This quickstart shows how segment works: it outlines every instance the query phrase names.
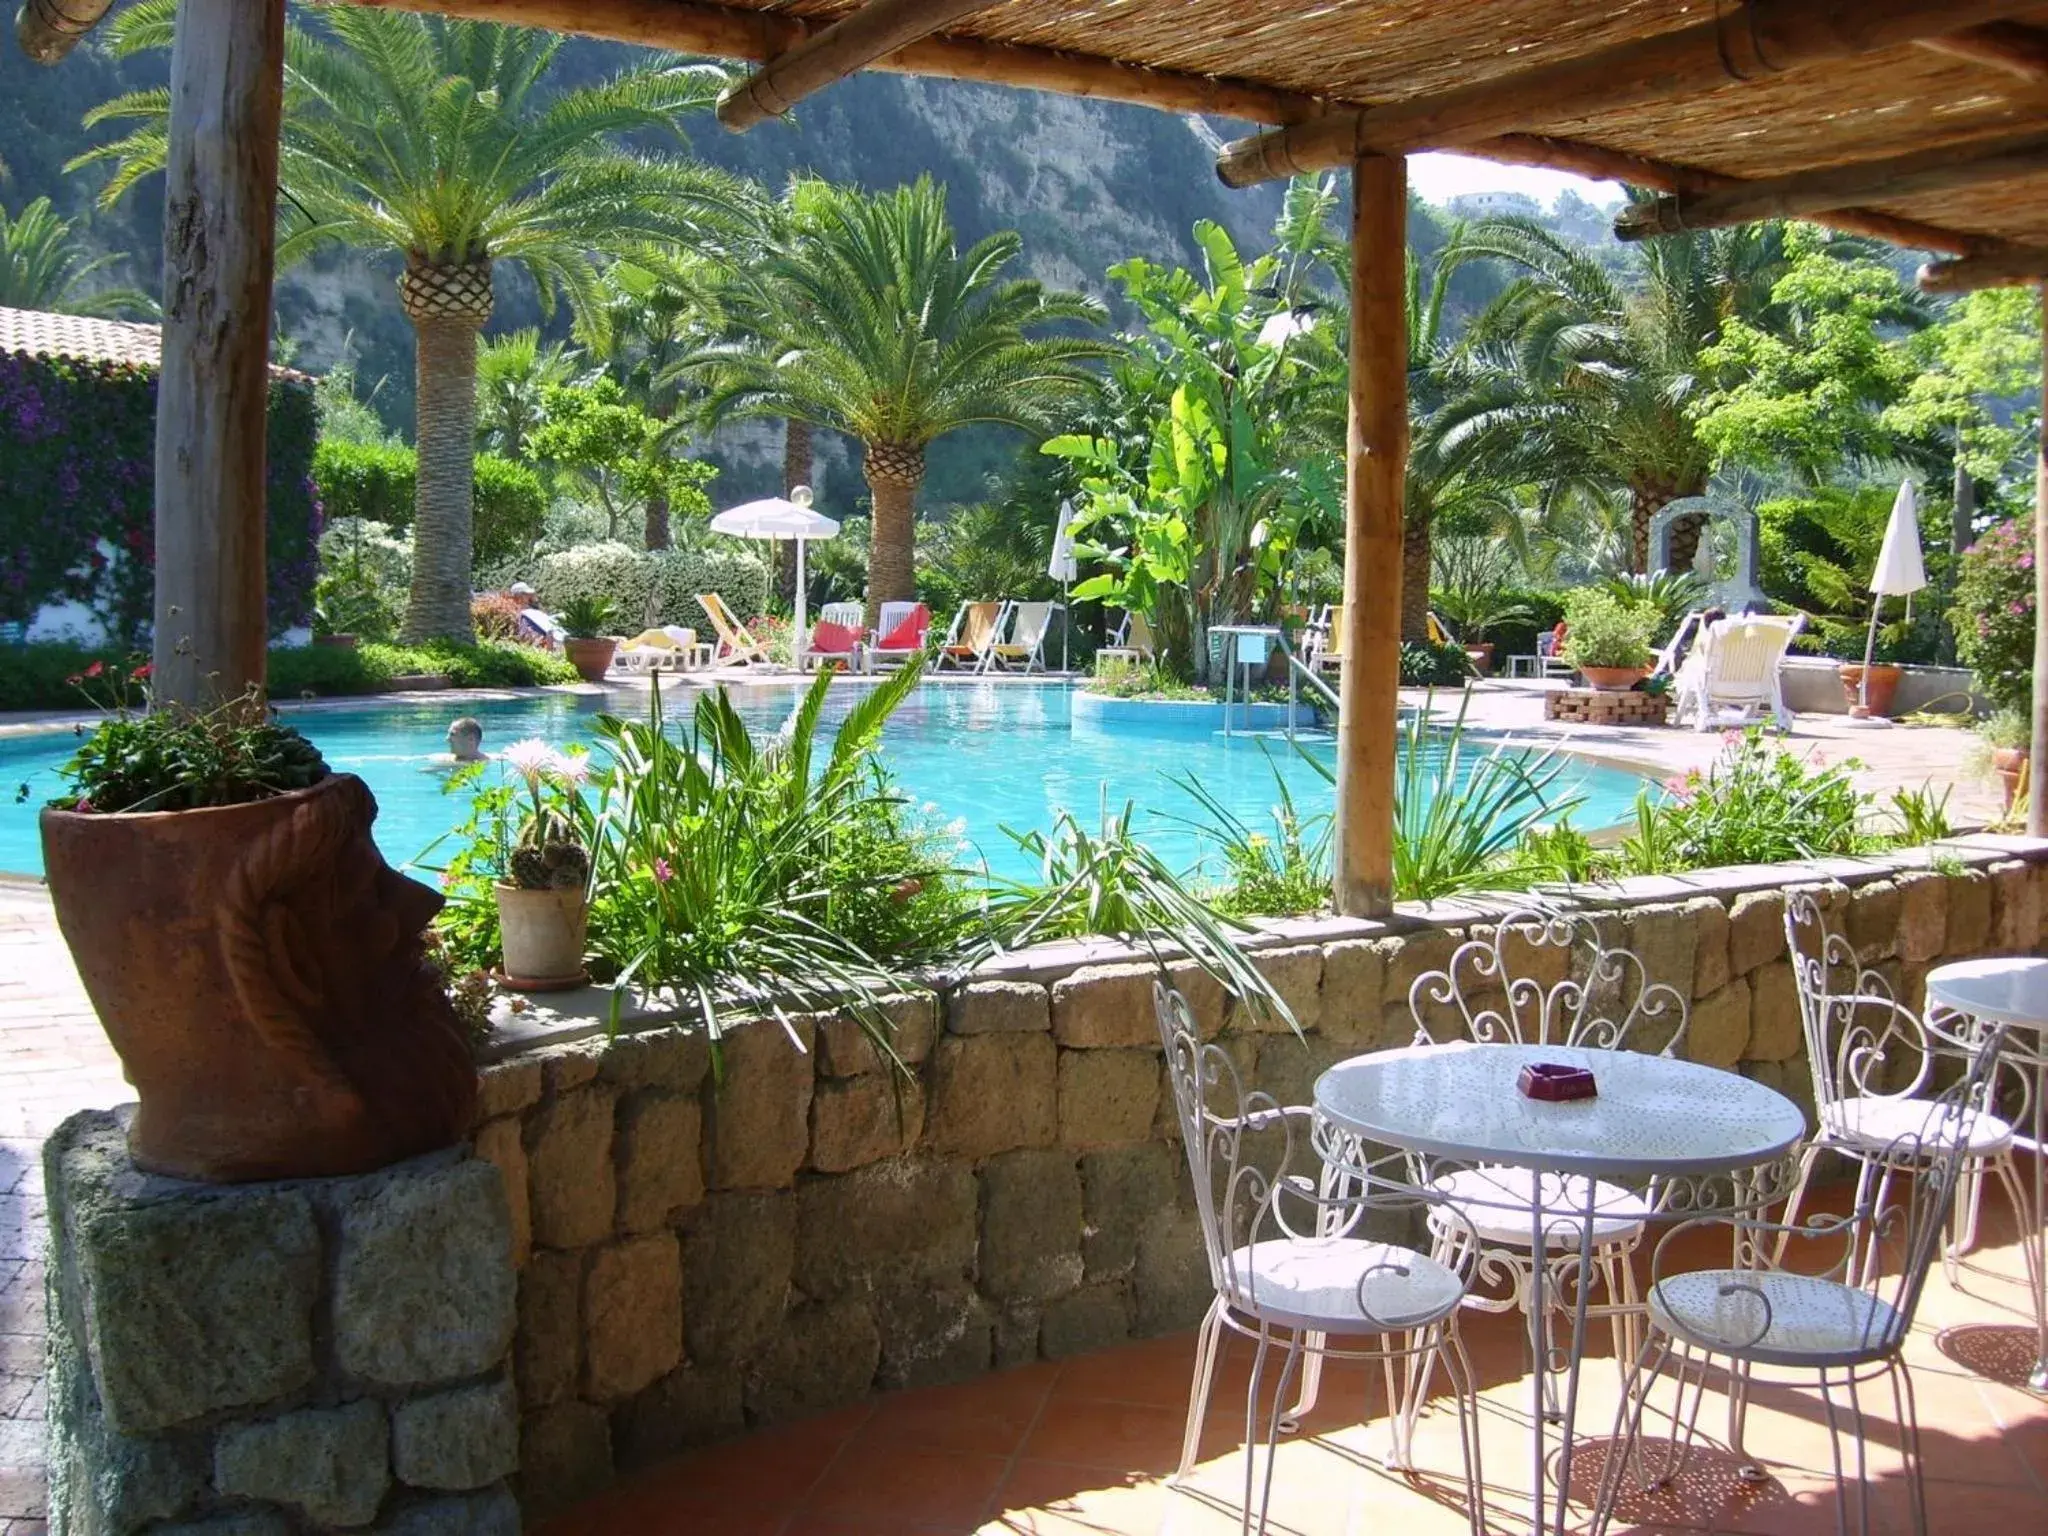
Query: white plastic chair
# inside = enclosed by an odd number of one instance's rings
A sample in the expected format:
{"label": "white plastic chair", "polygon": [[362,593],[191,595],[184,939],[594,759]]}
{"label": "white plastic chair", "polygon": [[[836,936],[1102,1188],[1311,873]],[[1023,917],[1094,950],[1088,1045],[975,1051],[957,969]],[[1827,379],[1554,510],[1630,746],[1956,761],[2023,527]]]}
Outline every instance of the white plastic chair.
{"label": "white plastic chair", "polygon": [[[1216,1297],[1200,1329],[1183,1451],[1174,1480],[1187,1476],[1197,1456],[1224,1328],[1253,1341],[1257,1349],[1247,1393],[1242,1531],[1264,1531],[1284,1408],[1304,1356],[1319,1363],[1326,1356],[1377,1362],[1384,1377],[1393,1442],[1388,1464],[1406,1470],[1421,1390],[1440,1359],[1456,1392],[1472,1531],[1485,1531],[1473,1376],[1456,1328],[1468,1275],[1414,1249],[1362,1235],[1438,1204],[1431,1192],[1405,1182],[1406,1160],[1397,1155],[1368,1165],[1360,1144],[1302,1106],[1281,1107],[1268,1093],[1246,1090],[1231,1054],[1201,1040],[1184,997],[1155,981],[1154,1002]],[[1265,1477],[1255,1478],[1262,1398],[1265,1404]],[[1277,1380],[1267,1387],[1267,1359],[1275,1349],[1285,1352]],[[1332,1334],[1348,1340],[1341,1352],[1328,1346]]]}
{"label": "white plastic chair", "polygon": [[[901,662],[924,653],[929,636],[930,616],[928,607],[920,601],[892,600],[880,604],[877,625],[863,649],[863,668],[871,671],[877,662]],[[882,642],[893,635],[902,624],[921,616],[921,621],[915,629],[916,643],[911,646],[885,646]]]}
{"label": "white plastic chair", "polygon": [[1680,668],[1674,682],[1674,722],[1682,722],[1690,713],[1696,730],[1754,722],[1768,709],[1781,729],[1790,730],[1794,716],[1784,702],[1780,670],[1791,643],[1804,626],[1804,614],[1788,616],[1756,616],[1727,618],[1708,626]]}
{"label": "white plastic chair", "polygon": [[[1802,1155],[1799,1178],[1783,1220],[1794,1222],[1814,1167],[1824,1153],[1834,1152],[1857,1164],[1859,1201],[1894,1154],[1899,1137],[1914,1134],[1945,1153],[1942,1136],[1960,1137],[1961,1167],[1945,1265],[1953,1281],[1957,1259],[1975,1245],[1985,1176],[1996,1176],[2019,1213],[2030,1209],[2014,1159],[2014,1124],[1992,1111],[1998,1095],[1990,1092],[1953,1119],[1929,1125],[1937,1110],[1927,1095],[1941,1059],[1957,1052],[1942,1045],[1920,1016],[1897,1000],[1882,974],[1861,964],[1847,936],[1831,927],[1821,906],[1826,887],[1789,893],[1784,920],[1812,1080],[1817,1126]],[[2006,1087],[2024,1115],[2033,1084],[2023,1072],[1994,1073],[1987,1088]],[[1945,1015],[1951,1037],[1983,1028],[1955,1015]]]}
{"label": "white plastic chair", "polygon": [[[1597,1496],[1590,1536],[1605,1536],[1631,1464],[1645,1487],[1677,1479],[1691,1450],[1711,1366],[1726,1362],[1732,1448],[1741,1459],[1748,1394],[1759,1370],[1819,1388],[1832,1445],[1839,1533],[1851,1531],[1850,1481],[1857,1488],[1855,1529],[1868,1535],[1871,1525],[1866,1428],[1858,1388],[1881,1380],[1889,1386],[1899,1428],[1914,1533],[1925,1536],[1926,1511],[1913,1383],[1902,1356],[1965,1161],[1970,1123],[1989,1088],[2004,1038],[2002,1027],[1985,1030],[1961,1077],[1937,1098],[1916,1101],[1916,1119],[1866,1157],[1873,1176],[1860,1182],[1850,1214],[1773,1222],[1751,1214],[1705,1214],[1675,1227],[1657,1244],[1648,1307],[1648,1335],[1630,1374]],[[1728,1268],[1672,1273],[1667,1266],[1674,1246],[1707,1225],[1731,1230],[1736,1263]],[[1641,1446],[1645,1409],[1667,1367],[1673,1369],[1676,1397],[1668,1416],[1671,1432],[1661,1467],[1649,1468]],[[1869,1260],[1883,1240],[1895,1243],[1902,1255],[1896,1274]],[[1797,1269],[1784,1268],[1786,1246],[1795,1242],[1803,1260]]]}

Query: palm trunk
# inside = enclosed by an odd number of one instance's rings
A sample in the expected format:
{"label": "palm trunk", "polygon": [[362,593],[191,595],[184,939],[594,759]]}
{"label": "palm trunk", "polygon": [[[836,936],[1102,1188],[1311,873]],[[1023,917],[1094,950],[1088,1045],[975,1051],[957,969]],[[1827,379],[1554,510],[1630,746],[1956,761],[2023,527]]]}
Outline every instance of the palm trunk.
{"label": "palm trunk", "polygon": [[1428,637],[1429,588],[1432,563],[1432,524],[1429,518],[1412,516],[1404,519],[1402,570],[1400,634],[1403,641],[1425,643]]}
{"label": "palm trunk", "polygon": [[[814,463],[813,427],[811,423],[789,417],[785,422],[785,438],[783,460],[784,495],[789,495],[798,486],[812,487]],[[777,589],[785,603],[793,606],[797,578],[794,542],[776,541]]]}
{"label": "palm trunk", "polygon": [[866,446],[863,470],[871,490],[873,504],[866,621],[870,626],[878,621],[880,603],[912,599],[915,586],[915,498],[924,473],[924,450],[903,444],[871,443]]}
{"label": "palm trunk", "polygon": [[482,319],[466,313],[415,316],[417,351],[417,463],[413,577],[400,638],[409,645],[442,638],[473,644],[474,631],[471,617],[476,361]]}

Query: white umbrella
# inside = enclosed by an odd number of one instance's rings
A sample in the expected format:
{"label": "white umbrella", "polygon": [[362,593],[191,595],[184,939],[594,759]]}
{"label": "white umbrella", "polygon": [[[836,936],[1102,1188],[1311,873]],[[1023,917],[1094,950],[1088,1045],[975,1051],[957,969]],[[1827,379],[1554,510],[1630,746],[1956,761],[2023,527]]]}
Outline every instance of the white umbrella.
{"label": "white umbrella", "polygon": [[1916,495],[1911,480],[1905,479],[1895,497],[1872,578],[1873,610],[1867,638],[1858,709],[1867,717],[1869,681],[1881,608],[1885,596],[1905,596],[1909,618],[1911,594],[1927,586],[1918,520]]}
{"label": "white umbrella", "polygon": [[805,548],[806,541],[835,538],[840,529],[840,523],[811,509],[812,493],[808,486],[793,486],[788,499],[773,497],[746,503],[717,514],[710,522],[712,532],[766,540],[794,540],[796,544],[796,583],[792,655],[800,661],[807,638]]}
{"label": "white umbrella", "polygon": [[1061,672],[1068,671],[1068,634],[1066,606],[1067,589],[1078,573],[1074,538],[1070,528],[1075,514],[1071,501],[1062,499],[1048,567],[1048,575],[1062,583]]}

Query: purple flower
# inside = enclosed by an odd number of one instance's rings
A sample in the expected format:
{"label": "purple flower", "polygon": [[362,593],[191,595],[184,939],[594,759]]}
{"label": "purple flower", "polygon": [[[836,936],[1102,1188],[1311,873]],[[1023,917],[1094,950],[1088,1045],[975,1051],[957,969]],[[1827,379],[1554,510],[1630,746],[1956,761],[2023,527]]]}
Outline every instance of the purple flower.
{"label": "purple flower", "polygon": [[665,858],[657,857],[654,862],[653,869],[654,877],[658,884],[665,884],[673,879],[673,870]]}

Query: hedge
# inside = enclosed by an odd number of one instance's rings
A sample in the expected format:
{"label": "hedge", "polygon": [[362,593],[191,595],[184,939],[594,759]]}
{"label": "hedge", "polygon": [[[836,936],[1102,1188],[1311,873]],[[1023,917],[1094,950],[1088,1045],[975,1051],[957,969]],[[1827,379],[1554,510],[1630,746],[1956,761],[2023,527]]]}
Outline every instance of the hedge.
{"label": "hedge", "polygon": [[[328,518],[364,518],[397,530],[409,529],[415,514],[417,457],[414,449],[400,445],[370,445],[323,440],[314,455],[313,471]],[[475,566],[524,553],[541,534],[547,505],[547,495],[538,475],[524,466],[493,455],[479,453],[475,460],[472,561]]]}
{"label": "hedge", "polygon": [[654,623],[688,625],[707,637],[712,634],[711,622],[695,600],[695,593],[717,592],[742,623],[766,612],[770,583],[768,565],[753,555],[681,550],[651,552],[608,541],[542,557],[528,577],[543,608],[557,612],[568,600],[587,595],[608,597],[616,606],[618,626],[630,633],[640,628],[647,613],[650,593],[655,594]]}
{"label": "hedge", "polygon": [[[157,376],[153,369],[123,364],[0,354],[0,561],[0,622],[27,623],[48,604],[74,601],[87,605],[117,648],[144,644],[153,613],[155,408]],[[268,621],[274,634],[304,622],[310,611],[321,512],[311,472],[318,419],[311,388],[302,380],[276,380],[271,385],[268,419],[267,535]]]}

